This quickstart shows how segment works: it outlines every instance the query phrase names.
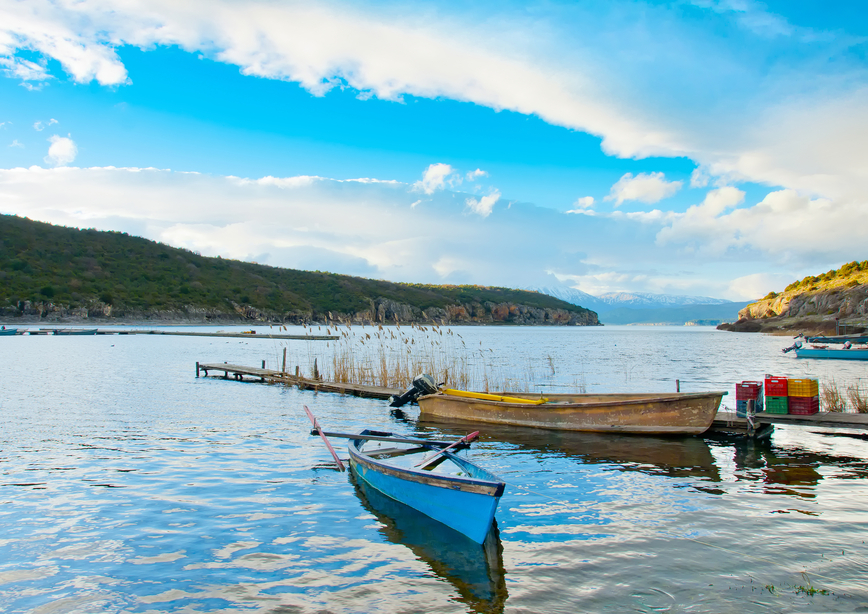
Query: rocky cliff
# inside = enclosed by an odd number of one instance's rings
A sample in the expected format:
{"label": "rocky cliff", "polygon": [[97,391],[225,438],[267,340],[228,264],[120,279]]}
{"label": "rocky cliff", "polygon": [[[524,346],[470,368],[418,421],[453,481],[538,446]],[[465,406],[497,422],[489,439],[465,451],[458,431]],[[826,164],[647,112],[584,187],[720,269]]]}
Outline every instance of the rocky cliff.
{"label": "rocky cliff", "polygon": [[39,322],[142,323],[160,324],[263,323],[300,324],[335,322],[339,323],[424,324],[450,325],[473,324],[554,325],[595,326],[600,325],[595,312],[532,307],[510,303],[476,302],[424,309],[382,298],[370,301],[369,309],[351,313],[303,311],[276,312],[258,309],[248,305],[232,304],[232,311],[188,305],[181,309],[147,310],[124,309],[98,301],[74,309],[60,303],[23,301],[13,308],[0,309],[0,316],[8,321],[24,323]]}
{"label": "rocky cliff", "polygon": [[868,263],[853,262],[836,271],[830,271],[822,276],[806,278],[789,286],[780,294],[772,292],[764,298],[747,306],[739,312],[739,319],[736,323],[720,325],[719,329],[750,332],[799,331],[809,333],[835,333],[836,324],[846,326],[849,332],[860,332],[868,328]]}

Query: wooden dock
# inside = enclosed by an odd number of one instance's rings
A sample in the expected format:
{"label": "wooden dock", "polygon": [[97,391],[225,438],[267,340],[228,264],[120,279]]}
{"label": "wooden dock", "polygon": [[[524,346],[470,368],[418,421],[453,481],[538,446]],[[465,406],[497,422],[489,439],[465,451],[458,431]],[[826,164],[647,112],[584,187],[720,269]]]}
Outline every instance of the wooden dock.
{"label": "wooden dock", "polygon": [[[767,412],[761,412],[754,415],[754,427],[752,435],[747,418],[739,417],[735,412],[718,412],[714,421],[707,433],[724,435],[751,436],[758,439],[770,436],[775,424],[801,425],[828,428],[839,428],[858,429],[868,432],[868,414],[826,412],[809,415],[772,414]],[[330,382],[306,378],[282,371],[261,368],[221,363],[200,363],[196,362],[196,376],[209,376],[209,372],[220,373],[214,377],[243,381],[253,379],[260,382],[294,385],[303,390],[309,390],[388,400],[390,396],[400,394],[403,390],[376,386]]]}
{"label": "wooden dock", "polygon": [[240,381],[245,381],[245,377],[261,382],[270,383],[277,383],[297,386],[300,390],[309,390],[388,400],[390,396],[401,394],[401,390],[391,388],[367,385],[328,382],[304,377],[287,372],[262,368],[250,367],[225,363],[200,363],[196,362],[196,376],[209,376],[209,371],[219,373],[218,377]]}

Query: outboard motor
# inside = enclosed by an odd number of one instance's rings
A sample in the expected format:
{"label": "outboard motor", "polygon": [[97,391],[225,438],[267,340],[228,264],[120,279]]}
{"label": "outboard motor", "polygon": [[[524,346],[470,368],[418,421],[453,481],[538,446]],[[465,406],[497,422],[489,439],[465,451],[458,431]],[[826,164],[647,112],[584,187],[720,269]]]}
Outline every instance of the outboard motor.
{"label": "outboard motor", "polygon": [[438,392],[438,387],[431,376],[427,374],[420,374],[415,377],[410,388],[400,395],[389,397],[390,407],[401,407],[407,403],[414,402],[421,396]]}
{"label": "outboard motor", "polygon": [[802,348],[802,343],[800,339],[803,338],[802,333],[796,337],[793,345],[787,348],[784,348],[781,350],[784,354],[794,350]]}

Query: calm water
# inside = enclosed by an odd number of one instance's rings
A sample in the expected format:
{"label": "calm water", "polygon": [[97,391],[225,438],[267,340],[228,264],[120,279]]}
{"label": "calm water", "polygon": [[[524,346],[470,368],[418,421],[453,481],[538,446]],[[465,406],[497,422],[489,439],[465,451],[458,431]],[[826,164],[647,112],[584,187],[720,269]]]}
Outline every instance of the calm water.
{"label": "calm water", "polygon": [[[868,441],[853,434],[833,435],[814,428],[778,427],[769,443],[719,439],[573,435],[486,426],[469,456],[509,482],[497,513],[498,534],[482,549],[363,487],[330,467],[326,450],[311,436],[302,405],[307,403],[328,430],[349,431],[370,427],[406,433],[452,437],[471,429],[418,422],[416,409],[390,414],[385,402],[303,392],[281,387],[195,377],[195,361],[277,366],[286,343],[268,340],[130,336],[0,338],[0,612],[599,612],[868,612]],[[590,391],[674,390],[676,378],[684,390],[729,389],[725,404],[734,406],[734,383],[764,375],[833,377],[843,384],[866,378],[866,364],[799,360],[779,352],[791,339],[718,332],[702,328],[613,327],[591,328],[453,328],[462,346],[487,355],[488,363],[544,387],[580,387]],[[333,346],[293,341],[288,345],[289,365],[328,355]]]}

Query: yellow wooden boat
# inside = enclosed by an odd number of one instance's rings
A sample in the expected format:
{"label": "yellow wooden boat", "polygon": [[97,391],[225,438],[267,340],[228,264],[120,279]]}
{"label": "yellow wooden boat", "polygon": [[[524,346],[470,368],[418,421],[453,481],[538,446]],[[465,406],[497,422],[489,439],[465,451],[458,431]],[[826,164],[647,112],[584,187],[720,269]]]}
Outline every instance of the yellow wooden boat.
{"label": "yellow wooden boat", "polygon": [[[544,399],[538,394],[509,392],[491,394],[479,393],[451,394],[449,390],[421,396],[417,399],[421,412],[420,417],[441,420],[454,420],[573,431],[632,433],[670,435],[693,435],[703,433],[711,426],[725,392],[613,394],[547,394]],[[507,398],[498,401],[499,396]]]}

